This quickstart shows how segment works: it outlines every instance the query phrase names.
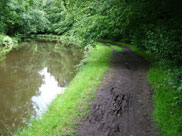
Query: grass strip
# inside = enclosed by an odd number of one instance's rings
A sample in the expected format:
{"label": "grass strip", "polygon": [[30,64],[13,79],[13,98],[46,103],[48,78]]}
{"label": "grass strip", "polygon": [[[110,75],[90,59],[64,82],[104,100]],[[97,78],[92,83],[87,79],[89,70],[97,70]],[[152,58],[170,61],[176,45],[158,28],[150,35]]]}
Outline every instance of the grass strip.
{"label": "grass strip", "polygon": [[118,52],[122,52],[124,50],[122,48],[115,45],[110,44],[112,45],[110,46]]}
{"label": "grass strip", "polygon": [[154,120],[161,131],[163,136],[182,136],[182,130],[181,132],[182,126],[182,109],[175,104],[176,92],[176,90],[168,83],[172,83],[174,78],[173,77],[173,73],[169,72],[168,68],[167,68],[163,65],[158,64],[154,64],[150,69],[147,76],[148,80],[152,86],[154,90],[155,91],[153,96],[154,102]]}
{"label": "grass strip", "polygon": [[31,126],[25,129],[20,129],[18,130],[16,135],[21,136],[58,136],[56,135],[63,136],[72,136],[76,134],[76,130],[81,119],[83,119],[89,112],[89,106],[91,105],[91,101],[94,97],[94,95],[97,89],[109,67],[110,63],[109,62],[109,58],[110,60],[112,54],[112,50],[109,48],[99,43],[97,43],[96,48],[92,49],[89,53],[87,60],[87,64],[83,65],[81,70],[75,77],[67,87],[65,93],[62,95],[57,96],[57,98],[52,102],[47,111],[43,114],[42,118],[37,120],[33,119],[31,122]]}

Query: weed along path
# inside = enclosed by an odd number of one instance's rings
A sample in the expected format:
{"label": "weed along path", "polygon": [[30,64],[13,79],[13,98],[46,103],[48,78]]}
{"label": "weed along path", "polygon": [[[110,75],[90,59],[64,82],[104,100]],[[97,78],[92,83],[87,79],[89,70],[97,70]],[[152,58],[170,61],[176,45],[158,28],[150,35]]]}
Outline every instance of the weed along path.
{"label": "weed along path", "polygon": [[117,49],[113,48],[113,54],[111,62],[111,66],[97,92],[90,109],[90,113],[82,123],[78,129],[77,136],[156,136],[154,124],[152,120],[152,113],[153,109],[152,102],[152,92],[146,78],[147,72],[149,68],[149,64],[144,59],[144,58],[131,51],[128,47],[122,47],[123,51],[118,53]]}

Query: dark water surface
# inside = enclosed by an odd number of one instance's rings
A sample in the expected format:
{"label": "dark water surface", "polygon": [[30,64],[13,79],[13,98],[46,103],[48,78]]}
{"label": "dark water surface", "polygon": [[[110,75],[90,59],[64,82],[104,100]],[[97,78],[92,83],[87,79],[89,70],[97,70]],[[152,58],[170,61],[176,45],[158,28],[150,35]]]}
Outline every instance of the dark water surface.
{"label": "dark water surface", "polygon": [[21,43],[21,48],[13,51],[9,53],[5,61],[0,62],[0,135],[9,135],[14,132],[17,128],[21,126],[25,126],[29,124],[29,119],[32,118],[41,117],[41,115],[47,108],[47,107],[56,96],[63,93],[65,89],[65,85],[67,85],[74,76],[76,72],[75,66],[80,63],[82,57],[82,53],[78,49],[70,48],[59,48],[55,46],[55,43],[47,42],[32,42],[30,43]]}

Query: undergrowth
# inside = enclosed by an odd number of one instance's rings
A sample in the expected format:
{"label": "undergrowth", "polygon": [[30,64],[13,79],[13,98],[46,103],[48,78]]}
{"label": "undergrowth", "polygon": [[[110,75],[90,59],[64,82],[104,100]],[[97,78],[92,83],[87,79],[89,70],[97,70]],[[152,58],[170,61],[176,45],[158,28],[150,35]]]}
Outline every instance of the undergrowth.
{"label": "undergrowth", "polygon": [[163,135],[164,136],[182,136],[182,111],[181,106],[178,105],[176,99],[177,97],[176,92],[176,88],[174,88],[172,84],[175,84],[174,79],[175,79],[174,75],[175,74],[171,71],[164,65],[165,66],[157,64],[156,64],[152,66],[148,73],[148,79],[152,86],[155,91],[154,96],[153,94],[154,104],[154,119],[157,125],[161,131]]}
{"label": "undergrowth", "polygon": [[65,92],[63,95],[59,95],[52,103],[49,107],[46,113],[44,113],[41,119],[36,119],[38,120],[33,119],[31,122],[31,126],[27,128],[23,129],[19,129],[16,135],[21,136],[38,136],[67,135],[72,136],[76,134],[76,129],[81,119],[82,119],[87,115],[89,111],[89,107],[96,91],[101,81],[109,67],[109,58],[110,60],[112,54],[112,50],[105,46],[100,45],[102,44],[98,44],[95,46],[97,47],[92,49],[89,53],[90,54],[87,59],[87,63],[82,64],[82,68],[80,71],[72,81],[67,87]]}

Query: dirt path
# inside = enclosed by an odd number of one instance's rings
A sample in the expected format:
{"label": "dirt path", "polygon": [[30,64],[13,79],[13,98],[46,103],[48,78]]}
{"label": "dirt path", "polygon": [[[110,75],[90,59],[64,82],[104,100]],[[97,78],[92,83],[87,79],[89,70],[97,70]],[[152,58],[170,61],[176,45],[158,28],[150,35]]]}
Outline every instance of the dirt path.
{"label": "dirt path", "polygon": [[133,52],[127,47],[123,47],[123,53],[119,53],[115,51],[114,52],[111,62],[111,67],[103,80],[103,82],[100,86],[98,91],[96,94],[96,99],[94,100],[90,110],[90,114],[80,127],[78,131],[77,136],[156,136],[153,122],[152,121],[152,92],[148,83],[147,84],[146,76],[147,70],[148,72],[149,65],[144,59]]}

